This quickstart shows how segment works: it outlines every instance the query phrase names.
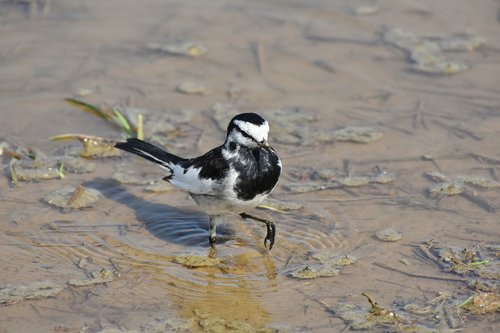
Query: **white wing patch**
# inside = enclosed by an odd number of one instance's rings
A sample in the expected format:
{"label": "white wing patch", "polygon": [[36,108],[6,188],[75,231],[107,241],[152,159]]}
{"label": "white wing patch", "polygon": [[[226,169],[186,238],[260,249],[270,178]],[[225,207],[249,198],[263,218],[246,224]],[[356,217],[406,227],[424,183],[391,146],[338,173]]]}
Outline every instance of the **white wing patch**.
{"label": "white wing patch", "polygon": [[215,180],[209,179],[204,179],[199,177],[200,169],[191,167],[186,169],[178,165],[171,165],[172,173],[172,178],[168,181],[175,186],[185,191],[195,194],[221,194],[216,190],[220,187]]}

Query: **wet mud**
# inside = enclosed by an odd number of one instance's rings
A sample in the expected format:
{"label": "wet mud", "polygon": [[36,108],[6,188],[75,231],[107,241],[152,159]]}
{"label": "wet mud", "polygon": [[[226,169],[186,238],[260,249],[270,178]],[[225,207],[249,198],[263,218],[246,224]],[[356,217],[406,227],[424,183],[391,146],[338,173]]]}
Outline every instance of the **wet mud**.
{"label": "wet mud", "polygon": [[[36,0],[32,1],[0,1],[0,153],[2,172],[0,187],[0,332],[344,332],[363,329],[375,332],[498,332],[499,295],[500,119],[500,68],[499,1],[493,1],[280,1],[78,1]],[[165,173],[150,163],[113,148],[114,143],[130,136],[142,137],[184,157],[197,156],[222,143],[229,118],[239,112],[258,112],[271,123],[270,142],[283,160],[284,173],[270,199],[250,213],[277,222],[277,240],[271,252],[264,247],[265,225],[232,215],[219,227],[216,252],[209,247],[207,217],[186,194],[161,181]]]}

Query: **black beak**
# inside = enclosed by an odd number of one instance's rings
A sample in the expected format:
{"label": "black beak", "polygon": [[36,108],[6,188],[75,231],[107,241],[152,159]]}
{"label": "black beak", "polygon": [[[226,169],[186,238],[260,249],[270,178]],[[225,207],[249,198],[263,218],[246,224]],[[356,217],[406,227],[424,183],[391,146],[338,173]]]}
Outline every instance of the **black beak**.
{"label": "black beak", "polygon": [[262,140],[262,141],[258,143],[259,147],[266,148],[264,147],[269,147],[269,145],[267,141],[268,140]]}

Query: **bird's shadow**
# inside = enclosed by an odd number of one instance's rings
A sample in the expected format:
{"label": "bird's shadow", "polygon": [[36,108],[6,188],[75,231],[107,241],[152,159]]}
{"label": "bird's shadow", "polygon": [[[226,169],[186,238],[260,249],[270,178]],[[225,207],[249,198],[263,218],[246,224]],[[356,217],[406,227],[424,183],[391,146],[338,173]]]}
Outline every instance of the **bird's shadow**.
{"label": "bird's shadow", "polygon": [[[165,241],[190,246],[209,246],[208,235],[208,219],[206,215],[197,211],[176,208],[168,205],[151,202],[130,192],[115,180],[97,178],[82,185],[87,187],[97,189],[106,197],[130,208],[134,210],[137,220],[143,224],[146,230],[156,237]],[[225,235],[231,234],[230,230],[224,227],[218,229],[218,234]],[[218,241],[219,244],[224,241]]]}

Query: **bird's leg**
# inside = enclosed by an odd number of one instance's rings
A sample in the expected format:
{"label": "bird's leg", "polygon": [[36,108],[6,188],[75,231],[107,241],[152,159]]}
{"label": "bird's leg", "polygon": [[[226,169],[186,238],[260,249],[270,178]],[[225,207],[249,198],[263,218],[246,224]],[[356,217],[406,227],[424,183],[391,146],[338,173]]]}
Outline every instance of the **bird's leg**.
{"label": "bird's leg", "polygon": [[267,247],[267,242],[269,242],[269,250],[271,250],[273,246],[275,241],[276,229],[275,223],[269,220],[253,215],[246,213],[241,213],[240,216],[245,219],[252,219],[256,221],[262,222],[266,224],[267,231],[266,236],[264,242],[264,246]]}
{"label": "bird's leg", "polygon": [[209,241],[211,248],[215,249],[216,237],[216,222],[217,216],[209,216]]}

